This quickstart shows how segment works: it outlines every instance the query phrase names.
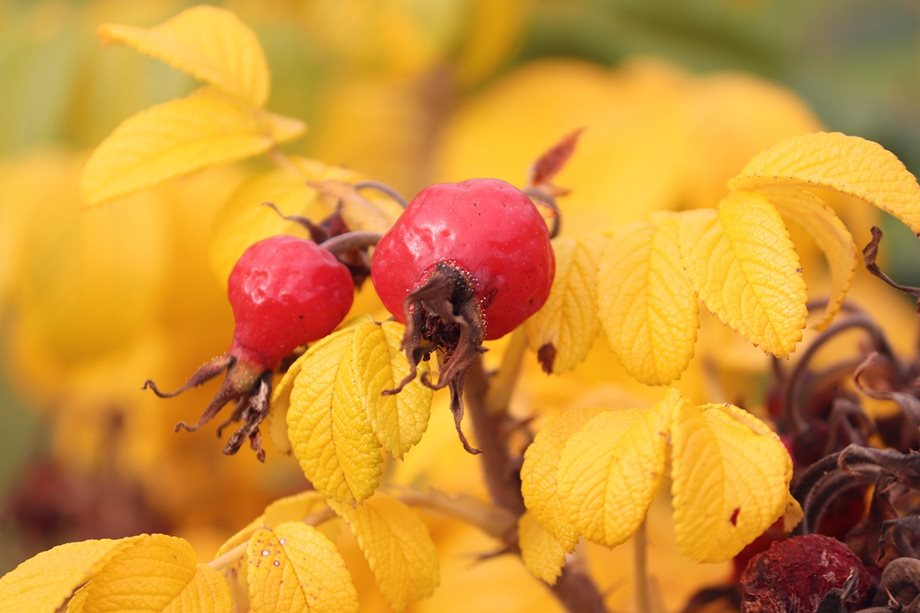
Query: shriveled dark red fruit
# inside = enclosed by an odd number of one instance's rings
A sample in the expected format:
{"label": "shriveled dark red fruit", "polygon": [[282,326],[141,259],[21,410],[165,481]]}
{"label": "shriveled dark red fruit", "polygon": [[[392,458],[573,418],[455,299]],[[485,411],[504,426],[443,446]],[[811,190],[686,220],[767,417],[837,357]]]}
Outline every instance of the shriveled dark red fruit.
{"label": "shriveled dark red fruit", "polygon": [[226,372],[225,381],[196,424],[178,423],[176,429],[195,431],[215,417],[222,407],[232,400],[236,401],[235,411],[218,429],[218,436],[231,422],[242,421],[242,425],[228,440],[225,453],[234,454],[248,437],[260,460],[264,458],[258,427],[267,414],[271,387],[271,372],[299,346],[324,337],[335,329],[349,311],[354,297],[354,284],[351,272],[331,253],[310,240],[280,235],[262,240],[249,247],[234,266],[228,281],[228,296],[235,318],[233,340],[227,353],[205,364],[177,392],[162,393],[151,380],[144,384],[162,397],[172,397]]}
{"label": "shriveled dark red fruit", "polygon": [[474,179],[462,182],[433,185],[419,192],[390,231],[381,239],[374,253],[371,275],[374,286],[387,309],[407,326],[403,346],[413,366],[436,350],[443,352],[437,385],[422,377],[425,383],[434,388],[450,387],[457,426],[463,411],[460,402],[463,374],[481,350],[482,340],[498,338],[513,330],[543,306],[549,295],[556,267],[547,225],[528,196],[513,186],[498,179]]}
{"label": "shriveled dark red fruit", "polygon": [[869,573],[854,553],[843,543],[827,536],[812,534],[790,538],[776,542],[766,551],[752,558],[741,577],[742,597],[742,610],[751,613],[813,613],[833,590],[840,590],[843,595],[841,610],[852,611],[861,607],[869,595],[871,580]]}

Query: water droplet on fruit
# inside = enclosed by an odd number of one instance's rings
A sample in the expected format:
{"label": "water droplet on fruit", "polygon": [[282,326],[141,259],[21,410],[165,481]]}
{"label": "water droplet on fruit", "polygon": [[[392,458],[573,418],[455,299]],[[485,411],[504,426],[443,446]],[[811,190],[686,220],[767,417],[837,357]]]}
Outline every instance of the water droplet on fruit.
{"label": "water droplet on fruit", "polygon": [[278,567],[280,566],[280,561],[276,560],[274,561],[273,562],[273,566]]}

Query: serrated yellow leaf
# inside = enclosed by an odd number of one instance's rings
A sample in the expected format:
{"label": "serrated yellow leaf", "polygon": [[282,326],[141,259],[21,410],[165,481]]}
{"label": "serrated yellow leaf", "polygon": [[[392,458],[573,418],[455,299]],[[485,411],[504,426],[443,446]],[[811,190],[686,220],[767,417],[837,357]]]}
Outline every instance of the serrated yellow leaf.
{"label": "serrated yellow leaf", "polygon": [[920,235],[920,187],[916,179],[894,155],[876,143],[860,138],[837,133],[816,133],[797,137],[784,141],[756,155],[739,174],[729,182],[731,189],[757,191],[762,187],[774,185],[789,185],[811,188],[825,188],[856,198],[878,207],[903,221],[916,234]]}
{"label": "serrated yellow leaf", "polygon": [[294,381],[287,418],[288,433],[294,453],[307,477],[322,494],[331,499],[351,504],[369,497],[377,486],[382,470],[380,447],[369,421],[361,399],[361,392],[358,388],[356,369],[364,366],[354,362],[352,346],[354,326],[337,331],[315,344],[307,351],[299,374]]}
{"label": "serrated yellow leaf", "polygon": [[428,370],[427,362],[419,365],[419,377],[404,387],[398,395],[383,395],[383,391],[394,389],[410,370],[409,363],[400,347],[404,332],[404,325],[393,322],[387,322],[380,325],[371,322],[355,328],[353,340],[353,360],[361,367],[356,369],[357,385],[364,402],[370,423],[379,442],[397,458],[402,458],[405,453],[420,440],[428,425],[433,391],[421,383],[420,375]]}
{"label": "serrated yellow leaf", "polygon": [[101,570],[94,575],[83,589],[85,593],[81,595],[82,611],[89,613],[103,612],[156,611],[179,613],[198,611],[205,613],[229,612],[232,607],[229,588],[221,575],[215,570],[197,563],[193,549],[185,539],[156,534],[138,537],[131,545],[116,553]]}
{"label": "serrated yellow leaf", "polygon": [[292,449],[287,426],[287,416],[290,406],[290,396],[293,389],[295,379],[299,376],[303,362],[306,358],[306,352],[293,362],[273,390],[271,399],[269,412],[260,428],[263,433],[267,433],[267,439],[276,451],[288,455],[292,454]]}
{"label": "serrated yellow leaf", "polygon": [[772,204],[762,195],[746,192],[733,192],[723,199],[716,211],[704,210],[691,211],[680,215],[680,242],[682,259],[694,289],[709,309],[724,322],[763,350],[778,357],[788,356],[801,338],[807,316],[807,296],[799,259],[781,217]]}
{"label": "serrated yellow leaf", "polygon": [[397,499],[378,493],[355,507],[331,501],[330,505],[349,525],[376,578],[377,585],[389,604],[399,612],[412,604],[430,596],[439,583],[439,567],[436,549],[424,523],[415,511]]}
{"label": "serrated yellow leaf", "polygon": [[247,550],[247,571],[251,610],[255,613],[283,611],[338,612],[358,611],[358,597],[343,559],[332,542],[316,529],[300,522],[288,522],[278,525],[274,530],[262,529],[254,533]]}
{"label": "serrated yellow leaf", "polygon": [[88,204],[98,204],[150,187],[167,179],[213,165],[237,160],[264,152],[275,144],[298,136],[305,129],[302,123],[255,109],[210,87],[204,87],[188,96],[149,108],[127,119],[93,152],[84,169],[80,187],[81,196]]}
{"label": "serrated yellow leaf", "polygon": [[825,255],[831,279],[831,288],[828,302],[821,317],[816,320],[812,327],[820,331],[827,327],[840,309],[848,291],[858,263],[857,249],[852,236],[835,212],[822,200],[812,193],[799,188],[783,186],[761,188],[760,193],[767,197],[776,207],[781,214],[799,224],[815,242]]}
{"label": "serrated yellow leaf", "polygon": [[566,410],[547,423],[537,434],[534,440],[526,449],[521,472],[522,492],[526,507],[560,543],[565,551],[572,552],[578,539],[578,535],[561,505],[558,494],[557,469],[566,441],[588,421],[606,410],[592,407]]}
{"label": "serrated yellow leaf", "polygon": [[0,579],[0,602],[7,611],[55,611],[70,597],[72,593],[97,572],[113,555],[130,544],[131,539],[114,540],[102,539],[63,544],[38,554],[22,563]]}
{"label": "serrated yellow leaf", "polygon": [[598,300],[600,320],[610,345],[627,372],[643,383],[654,385],[662,385],[678,379],[693,356],[699,319],[698,302],[682,265],[678,237],[678,227],[674,221],[661,219],[659,223],[641,223],[624,226],[608,239],[601,261],[598,274]]}
{"label": "serrated yellow leaf", "polygon": [[553,240],[553,248],[556,260],[556,274],[549,297],[543,307],[525,322],[525,330],[530,348],[538,353],[545,372],[568,373],[584,360],[591,348],[598,331],[597,302],[597,263],[604,241],[599,237],[591,237],[577,240],[561,237]]}
{"label": "serrated yellow leaf", "polygon": [[528,511],[519,519],[518,530],[518,540],[521,551],[522,558],[527,569],[535,576],[551,585],[555,584],[558,577],[561,573],[565,558],[565,549],[543,526],[536,518],[532,512]]}
{"label": "serrated yellow leaf", "polygon": [[676,415],[672,429],[672,489],[675,534],[680,550],[697,561],[714,562],[730,559],[784,514],[789,496],[788,487],[791,477],[791,462],[785,447],[776,434],[765,424],[749,413],[732,405],[707,404],[697,407],[684,405]]}
{"label": "serrated yellow leaf", "polygon": [[577,534],[604,546],[613,547],[629,539],[644,521],[647,510],[665,468],[668,428],[672,413],[682,401],[673,391],[666,399],[650,409],[622,409],[603,412],[586,422],[565,444],[557,471],[558,490],[561,508]]}
{"label": "serrated yellow leaf", "polygon": [[268,98],[270,74],[262,47],[253,32],[232,12],[212,6],[196,6],[188,9],[157,26],[147,29],[124,25],[108,24],[99,27],[98,34],[104,42],[123,43],[146,55],[151,56],[210,84],[229,94],[243,99],[255,107],[261,107]]}

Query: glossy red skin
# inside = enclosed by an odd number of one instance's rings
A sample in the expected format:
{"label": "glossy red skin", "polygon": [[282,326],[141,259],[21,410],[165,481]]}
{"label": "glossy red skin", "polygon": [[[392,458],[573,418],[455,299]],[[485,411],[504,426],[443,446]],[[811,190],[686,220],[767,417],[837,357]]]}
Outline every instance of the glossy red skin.
{"label": "glossy red skin", "polygon": [[322,338],[334,330],[350,310],[354,297],[354,286],[351,274],[331,253],[309,240],[279,235],[262,240],[249,247],[234,266],[228,281],[228,296],[235,318],[234,340],[229,353],[240,359],[255,363],[265,369],[273,369],[299,345]]}
{"label": "glossy red skin", "polygon": [[431,185],[421,191],[409,204],[406,210],[377,246],[373,256],[372,281],[384,305],[400,321],[405,323],[403,304],[408,294],[426,281],[437,264],[443,262],[456,266],[466,274],[473,287],[485,325],[485,339],[496,339],[508,333],[542,307],[549,294],[555,271],[555,261],[546,224],[529,198],[514,186],[497,179],[473,179],[462,182]]}

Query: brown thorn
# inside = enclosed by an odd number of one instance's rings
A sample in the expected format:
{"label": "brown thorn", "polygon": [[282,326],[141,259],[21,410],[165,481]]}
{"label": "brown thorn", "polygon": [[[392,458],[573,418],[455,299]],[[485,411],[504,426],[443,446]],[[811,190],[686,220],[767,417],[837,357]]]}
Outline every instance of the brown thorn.
{"label": "brown thorn", "polygon": [[871,229],[872,238],[863,250],[864,260],[866,269],[872,274],[880,279],[893,288],[905,293],[912,297],[918,304],[918,310],[920,310],[920,287],[915,287],[902,285],[894,281],[893,279],[880,269],[877,262],[878,250],[883,234],[879,227],[873,226]]}
{"label": "brown thorn", "polygon": [[234,364],[236,360],[232,356],[224,355],[219,357],[215,358],[201,366],[180,388],[172,392],[164,392],[160,390],[154,381],[149,379],[143,384],[142,389],[151,389],[159,398],[173,398],[190,389],[201,385],[214,378],[221,373],[229,370]]}
{"label": "brown thorn", "polygon": [[335,255],[354,249],[360,249],[376,245],[382,237],[381,233],[363,231],[353,231],[340,234],[321,242],[319,246],[325,249]]}

